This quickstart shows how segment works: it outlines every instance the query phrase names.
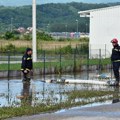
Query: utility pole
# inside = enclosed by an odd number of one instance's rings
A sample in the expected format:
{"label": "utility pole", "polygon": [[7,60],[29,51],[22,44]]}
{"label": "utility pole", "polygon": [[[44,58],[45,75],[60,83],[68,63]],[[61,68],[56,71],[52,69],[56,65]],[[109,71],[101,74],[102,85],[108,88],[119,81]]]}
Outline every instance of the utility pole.
{"label": "utility pole", "polygon": [[32,41],[33,55],[33,62],[37,62],[37,53],[36,40],[36,0],[33,0],[32,9],[32,29],[33,27],[32,36]]}
{"label": "utility pole", "polygon": [[77,24],[77,28],[76,32],[78,33],[78,20],[76,19]]}

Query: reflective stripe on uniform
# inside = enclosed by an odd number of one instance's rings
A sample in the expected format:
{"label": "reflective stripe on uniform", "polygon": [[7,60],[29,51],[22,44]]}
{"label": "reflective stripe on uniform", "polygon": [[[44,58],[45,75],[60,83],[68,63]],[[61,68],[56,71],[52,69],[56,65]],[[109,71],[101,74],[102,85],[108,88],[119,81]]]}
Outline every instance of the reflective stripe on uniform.
{"label": "reflective stripe on uniform", "polygon": [[120,60],[114,60],[116,61],[112,61],[115,62],[120,62]]}
{"label": "reflective stripe on uniform", "polygon": [[33,58],[27,58],[27,60],[31,60]]}
{"label": "reflective stripe on uniform", "polygon": [[120,49],[115,49],[117,48],[113,49],[118,52],[120,52]]}
{"label": "reflective stripe on uniform", "polygon": [[26,68],[27,71],[30,71],[30,69]]}

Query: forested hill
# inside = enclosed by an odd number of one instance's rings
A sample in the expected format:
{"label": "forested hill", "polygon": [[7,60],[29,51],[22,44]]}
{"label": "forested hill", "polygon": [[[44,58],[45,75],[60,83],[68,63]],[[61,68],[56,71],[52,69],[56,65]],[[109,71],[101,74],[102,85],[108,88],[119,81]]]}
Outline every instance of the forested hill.
{"label": "forested hill", "polygon": [[[116,3],[102,4],[95,4],[81,3],[71,2],[73,3],[59,4],[61,3],[56,4],[50,3],[52,4],[37,5],[37,28],[50,31],[71,31],[76,31],[76,19],[80,20],[79,21],[79,31],[83,32],[87,30],[86,29],[88,30],[88,28],[86,28],[86,22],[88,25],[88,19],[84,18],[80,18],[78,14],[78,11],[81,11],[86,10],[99,8],[112,6],[115,5],[120,5],[120,2]],[[0,6],[0,30],[4,31],[5,30],[9,30],[11,26],[11,24],[15,27],[13,28],[22,27],[27,27],[32,26],[32,6],[11,7],[8,7]]]}

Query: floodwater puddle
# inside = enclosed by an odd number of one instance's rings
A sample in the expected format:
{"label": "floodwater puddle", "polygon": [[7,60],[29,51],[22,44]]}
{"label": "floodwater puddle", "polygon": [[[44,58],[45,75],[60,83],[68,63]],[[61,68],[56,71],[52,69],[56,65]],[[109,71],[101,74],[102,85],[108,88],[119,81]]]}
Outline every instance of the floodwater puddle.
{"label": "floodwater puddle", "polygon": [[[47,105],[52,104],[62,103],[68,100],[68,96],[66,93],[77,90],[77,91],[82,90],[82,91],[85,90],[101,90],[108,91],[112,89],[114,91],[114,88],[110,88],[106,86],[89,85],[75,84],[62,84],[48,83],[42,82],[44,79],[44,77],[40,76],[42,77],[36,77],[32,80],[29,82],[24,82],[20,79],[4,80],[0,80],[0,107],[4,107],[13,106],[17,107],[18,106],[24,105],[25,100],[26,101],[28,105],[32,105],[32,106],[41,104],[42,103]],[[76,79],[79,78],[86,79],[86,75],[84,73],[82,74],[77,74],[76,76],[72,75],[62,75],[63,78],[72,78]],[[58,75],[48,75],[47,74],[46,79],[54,79],[58,78]],[[90,105],[95,105],[99,104],[99,101],[91,103],[93,102],[91,101],[97,98],[93,98],[90,100],[91,104]],[[119,90],[115,90],[116,91],[114,97],[114,98],[118,98],[119,97],[118,92],[119,94]],[[83,101],[83,98],[76,98],[74,101],[78,102],[79,101]],[[108,101],[107,98],[108,97],[108,99],[112,97],[108,95],[108,96],[105,96],[106,101]],[[100,104],[108,103],[110,102],[100,102]],[[84,99],[84,101],[88,101],[88,99]],[[91,73],[91,77],[92,75],[94,73]],[[88,106],[90,104],[86,105]],[[63,109],[62,111],[64,111]],[[112,100],[111,101],[112,103]]]}

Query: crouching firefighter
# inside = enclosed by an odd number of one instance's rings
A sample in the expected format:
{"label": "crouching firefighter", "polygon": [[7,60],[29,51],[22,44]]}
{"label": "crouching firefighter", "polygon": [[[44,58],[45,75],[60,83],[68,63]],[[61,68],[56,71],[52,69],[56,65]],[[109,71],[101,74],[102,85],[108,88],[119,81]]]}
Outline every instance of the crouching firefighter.
{"label": "crouching firefighter", "polygon": [[30,78],[31,72],[33,68],[32,55],[32,49],[31,48],[27,48],[25,53],[22,58],[21,70],[23,74],[23,78],[24,76],[23,80],[30,80]]}
{"label": "crouching firefighter", "polygon": [[115,78],[116,82],[115,80],[114,86],[119,86],[119,82],[120,78],[119,79],[120,76],[119,75],[120,61],[120,47],[118,43],[118,41],[115,37],[111,42],[113,46],[111,58],[112,63],[113,67],[113,70]]}

